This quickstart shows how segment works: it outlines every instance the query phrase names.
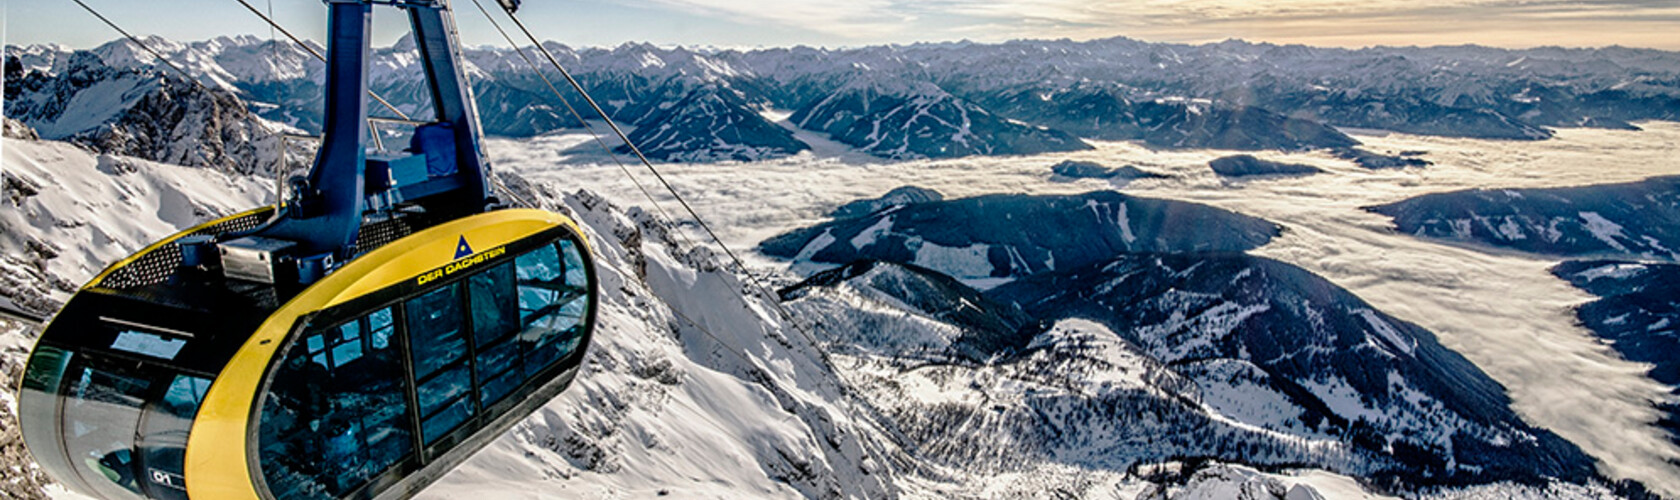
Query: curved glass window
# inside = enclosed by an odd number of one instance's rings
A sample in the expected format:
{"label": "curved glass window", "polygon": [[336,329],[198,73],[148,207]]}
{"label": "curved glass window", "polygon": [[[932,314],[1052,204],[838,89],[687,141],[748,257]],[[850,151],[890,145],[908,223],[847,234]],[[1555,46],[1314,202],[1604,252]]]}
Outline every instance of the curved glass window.
{"label": "curved glass window", "polygon": [[476,271],[463,279],[397,299],[399,303],[355,320],[304,330],[280,361],[262,408],[259,459],[271,493],[277,498],[337,498],[352,493],[409,456],[421,461],[448,450],[457,437],[481,428],[516,400],[548,379],[536,379],[580,348],[589,312],[589,274],[580,243],[563,239]]}
{"label": "curved glass window", "polygon": [[152,403],[140,426],[139,444],[145,459],[145,479],[150,485],[151,497],[155,499],[186,500],[184,468],[185,451],[192,422],[210,385],[211,380],[178,374],[165,389],[163,396]]}
{"label": "curved glass window", "polygon": [[587,314],[588,275],[578,244],[568,239],[521,254],[515,259],[472,277],[468,282],[474,334],[474,348],[480,407],[487,407],[501,402],[538,374],[574,351],[582,337],[582,323]]}
{"label": "curved glass window", "polygon": [[281,361],[263,405],[259,439],[261,467],[269,488],[276,498],[336,498],[350,493],[410,454],[413,444],[400,354],[391,340],[395,330],[393,311],[386,307],[364,317],[327,328],[307,330]]}
{"label": "curved glass window", "polygon": [[184,452],[192,424],[211,381],[204,378],[179,374],[169,367],[117,358],[76,353],[48,346],[39,346],[32,358],[19,398],[32,410],[23,432],[39,462],[72,489],[100,498],[185,500]]}
{"label": "curved glass window", "polygon": [[528,345],[524,366],[525,377],[529,378],[575,350],[582,335],[581,329],[588,312],[588,289],[587,274],[579,246],[571,240],[563,240],[554,245],[532,251],[517,258],[520,312],[523,330],[519,338]]}
{"label": "curved glass window", "polygon": [[471,368],[466,364],[468,348],[462,311],[461,285],[457,282],[407,301],[404,306],[413,358],[424,441],[429,444],[456,428],[476,413],[476,406],[468,396],[473,387]]}
{"label": "curved glass window", "polygon": [[135,454],[135,438],[145,398],[152,381],[125,373],[84,364],[71,370],[62,416],[66,450],[83,481],[101,497],[111,499],[141,499],[140,471]]}

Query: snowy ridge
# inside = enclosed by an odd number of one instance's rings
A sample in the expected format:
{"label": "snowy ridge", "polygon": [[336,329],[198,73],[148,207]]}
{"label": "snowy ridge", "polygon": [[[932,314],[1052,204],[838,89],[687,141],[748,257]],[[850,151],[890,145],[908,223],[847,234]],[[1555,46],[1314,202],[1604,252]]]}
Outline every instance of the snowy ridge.
{"label": "snowy ridge", "polygon": [[6,78],[7,114],[35,128],[43,138],[78,143],[100,152],[139,157],[161,162],[244,173],[268,169],[278,155],[280,127],[262,121],[229,91],[204,89],[160,69],[144,65],[112,66],[90,51],[73,53],[58,74],[36,72]]}
{"label": "snowy ridge", "polygon": [[1066,133],[1002,118],[977,105],[952,95],[931,82],[889,78],[869,73],[842,86],[818,101],[795,112],[790,119],[801,128],[829,133],[834,139],[875,155],[891,159],[944,158],[978,155],[1011,155],[1092,149],[1089,145]]}
{"label": "snowy ridge", "polygon": [[1393,217],[1398,230],[1408,234],[1515,249],[1540,254],[1574,257],[1608,257],[1626,259],[1680,260],[1680,177],[1653,177],[1640,182],[1543,189],[1486,189],[1433,194],[1366,209]]}
{"label": "snowy ridge", "polygon": [[[809,145],[794,138],[793,133],[769,121],[753,108],[738,91],[718,84],[710,84],[697,88],[673,103],[643,118],[629,138],[648,158],[672,162],[753,161],[785,157],[811,149]],[[629,153],[629,147],[619,146],[619,153]]]}
{"label": "snowy ridge", "polygon": [[0,287],[0,295],[46,315],[73,291],[107,265],[152,242],[198,222],[254,208],[273,198],[271,183],[212,170],[177,166],[112,155],[94,155],[65,142],[4,140],[4,199],[0,199],[0,244],[0,268],[13,268],[32,278],[19,280],[20,274],[6,273],[4,280],[12,284],[35,283],[35,287]]}
{"label": "snowy ridge", "polygon": [[[1450,136],[1533,140],[1552,137],[1551,127],[1635,128],[1635,120],[1680,120],[1680,89],[1673,84],[1680,60],[1674,53],[1635,49],[1509,51],[1482,47],[1325,49],[1232,41],[1205,45],[1152,44],[1119,38],[1085,42],[1021,41],[998,44],[926,44],[833,50],[800,47],[743,52],[631,44],[610,48],[576,48],[546,43],[620,122],[638,123],[701,86],[722,84],[738,90],[751,106],[793,110],[823,107],[823,119],[801,125],[887,158],[938,157],[1084,149],[1074,136],[1108,140],[1139,140],[1156,147],[1303,150],[1347,147],[1359,143],[1331,126]],[[150,37],[146,40],[208,85],[238,94],[266,119],[311,131],[320,127],[320,63],[295,46],[246,36],[185,43]],[[477,47],[462,51],[477,95],[495,98],[483,110],[486,131],[521,138],[579,125],[555,103],[533,70],[507,48]],[[424,89],[410,39],[375,51],[372,87],[411,115],[425,113]],[[10,48],[20,71],[62,74],[74,53],[57,45]],[[156,69],[154,58],[123,39],[91,51],[118,70]],[[843,112],[879,114],[883,127],[847,131],[832,124],[837,103]],[[731,154],[731,143],[712,153],[711,144],[690,144],[687,149],[699,161]],[[859,107],[858,99],[882,101]]]}

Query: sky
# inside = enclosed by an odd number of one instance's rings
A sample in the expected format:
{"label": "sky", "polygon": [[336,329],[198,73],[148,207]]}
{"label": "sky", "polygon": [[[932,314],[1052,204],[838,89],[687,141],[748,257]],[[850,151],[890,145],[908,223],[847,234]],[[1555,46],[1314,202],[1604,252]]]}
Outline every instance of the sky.
{"label": "sky", "polygon": [[[741,48],[805,45],[837,48],[894,43],[957,41],[997,42],[1015,39],[1092,39],[1123,36],[1154,42],[1204,43],[1233,38],[1264,42],[1350,47],[1381,45],[1443,45],[1476,44],[1515,48],[1549,45],[1576,47],[1623,46],[1680,50],[1680,0],[1088,0],[525,0],[519,16],[542,38],[577,46],[616,46],[627,42]],[[82,0],[135,34],[152,34],[189,42],[238,33],[270,37],[269,27],[233,0]],[[119,36],[69,0],[0,0],[4,6],[4,36],[10,44],[54,43],[86,49]],[[280,23],[303,37],[320,40],[326,17],[321,0],[247,0],[261,10],[271,10]],[[466,44],[504,44],[469,0],[453,0]],[[388,45],[407,30],[403,18],[396,10],[376,9],[376,43]],[[494,0],[480,0],[496,11]]]}

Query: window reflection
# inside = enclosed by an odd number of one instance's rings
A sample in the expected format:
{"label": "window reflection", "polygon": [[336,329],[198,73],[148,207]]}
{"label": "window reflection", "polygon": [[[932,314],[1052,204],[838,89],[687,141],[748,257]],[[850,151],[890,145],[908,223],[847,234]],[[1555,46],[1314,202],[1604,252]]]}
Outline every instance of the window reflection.
{"label": "window reflection", "polygon": [[471,371],[466,362],[467,339],[463,332],[463,318],[461,312],[460,283],[452,283],[440,289],[405,302],[405,313],[417,379],[422,432],[425,443],[430,444],[454,429],[476,412],[471,400],[465,397],[472,389]]}
{"label": "window reflection", "polygon": [[276,374],[264,404],[260,437],[262,469],[275,498],[335,498],[351,492],[410,453],[412,445],[400,358],[390,341],[395,329],[389,307],[365,317],[329,328],[306,331],[301,342],[293,346]]}
{"label": "window reflection", "polygon": [[534,376],[543,369],[574,351],[581,336],[581,324],[587,316],[587,274],[579,246],[572,241],[562,240],[557,245],[547,246],[519,257],[516,261],[519,268],[519,292],[521,316],[524,329],[520,336],[521,341],[528,343],[525,370],[527,377]]}
{"label": "window reflection", "polygon": [[63,415],[66,449],[84,482],[100,496],[110,499],[140,499],[139,468],[134,453],[136,432],[145,395],[151,384],[148,380],[88,366],[73,370],[73,380],[68,387]]}
{"label": "window reflection", "polygon": [[263,407],[260,456],[264,473],[276,498],[333,498],[350,493],[413,452],[415,444],[432,445],[448,436],[484,425],[479,416],[500,414],[494,408],[546,381],[536,379],[579,348],[588,312],[588,272],[580,244],[563,240],[517,256],[512,261],[486,267],[463,279],[430,290],[353,321],[306,331],[289,350],[273,380]]}
{"label": "window reflection", "polygon": [[187,442],[192,422],[210,385],[210,380],[191,376],[176,375],[166,389],[162,398],[152,403],[141,425],[140,434],[140,444],[145,456],[145,472],[143,480],[149,483],[152,499],[186,500],[184,461]]}

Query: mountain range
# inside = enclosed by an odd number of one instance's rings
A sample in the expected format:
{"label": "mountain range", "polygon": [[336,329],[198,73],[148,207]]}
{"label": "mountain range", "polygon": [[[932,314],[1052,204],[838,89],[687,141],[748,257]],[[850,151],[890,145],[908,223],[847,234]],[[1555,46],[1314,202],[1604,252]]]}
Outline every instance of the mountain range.
{"label": "mountain range", "polygon": [[[627,44],[612,48],[574,48],[551,42],[545,44],[620,123],[695,131],[716,123],[711,140],[657,141],[660,160],[709,161],[786,156],[806,149],[777,127],[815,131],[879,157],[893,159],[1022,154],[1085,149],[1084,140],[1137,140],[1152,147],[1257,150],[1341,149],[1359,144],[1338,128],[1380,129],[1427,135],[1524,140],[1549,138],[1549,127],[1635,128],[1638,120],[1680,120],[1680,53],[1630,48],[1509,50],[1478,47],[1332,49],[1229,41],[1201,46],[1113,38],[1083,42],[1031,40],[992,44],[952,43],[834,49],[800,47],[737,51]],[[257,116],[307,132],[320,128],[322,64],[294,45],[245,36],[182,44],[154,37],[144,39],[210,87],[236,94]],[[510,48],[476,47],[464,51],[487,134],[522,137],[580,125],[547,90],[539,75],[561,82],[552,69],[534,70]],[[93,60],[61,46],[7,47],[8,100],[44,100],[27,94],[85,86]],[[370,85],[405,114],[422,117],[426,107],[412,41],[376,50]],[[107,114],[130,103],[104,103],[65,122],[50,110],[8,108],[8,113],[55,139],[68,138],[108,121]],[[119,81],[127,70],[161,74],[154,58],[123,39],[87,51]],[[669,107],[703,87],[707,104],[673,112]],[[794,114],[785,125],[765,116],[770,109]],[[584,110],[582,100],[568,94],[571,105]]]}
{"label": "mountain range", "polygon": [[[1586,480],[1594,476],[1592,461],[1575,446],[1518,418],[1503,387],[1419,326],[1391,317],[1339,287],[1298,267],[1242,253],[1269,240],[1277,229],[1267,222],[1191,203],[1130,198],[1110,191],[1070,196],[995,195],[949,200],[930,197],[882,205],[873,212],[799,229],[766,241],[759,250],[799,262],[849,262],[782,291],[793,306],[823,319],[869,378],[874,401],[886,401],[888,417],[944,463],[1008,472],[1022,456],[1120,470],[1176,455],[1261,465],[1299,463],[1364,477],[1396,490],[1505,481]],[[1203,228],[1193,233],[1163,230],[1187,225]],[[950,402],[972,399],[989,403],[970,405]]]}

